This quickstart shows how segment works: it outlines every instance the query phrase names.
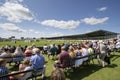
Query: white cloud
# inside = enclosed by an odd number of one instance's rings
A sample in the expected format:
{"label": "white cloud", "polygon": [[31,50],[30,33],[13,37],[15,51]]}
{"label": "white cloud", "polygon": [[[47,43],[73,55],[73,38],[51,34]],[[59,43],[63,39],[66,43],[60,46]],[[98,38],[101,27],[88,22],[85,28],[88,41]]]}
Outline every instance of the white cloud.
{"label": "white cloud", "polygon": [[0,28],[1,28],[7,31],[18,32],[26,32],[26,30],[22,29],[14,24],[10,23],[0,23]]}
{"label": "white cloud", "polygon": [[60,32],[53,32],[55,33],[51,32],[39,32],[40,37],[54,37],[59,36],[63,36],[64,34]]}
{"label": "white cloud", "polygon": [[[7,19],[7,20],[13,22],[21,22],[23,20],[30,20],[28,21],[33,20],[33,16],[29,9],[18,3],[6,2],[1,6],[0,7],[0,15],[8,18]],[[23,0],[21,0],[21,1],[22,1]]]}
{"label": "white cloud", "polygon": [[60,32],[55,32],[54,34],[52,33],[47,36],[53,37],[58,36],[63,36],[64,34]]}
{"label": "white cloud", "polygon": [[23,2],[25,0],[6,0],[6,2]]}
{"label": "white cloud", "polygon": [[73,29],[80,25],[80,21],[68,20],[70,21],[64,21],[60,20],[62,21],[52,20],[44,20],[46,21],[42,21],[41,24],[47,26],[58,28],[63,29]]}
{"label": "white cloud", "polygon": [[28,32],[34,34],[32,33],[38,34],[42,33],[33,29],[29,29]]}
{"label": "white cloud", "polygon": [[[26,30],[25,32],[18,32],[20,30],[16,31],[17,29],[14,30],[11,30],[11,27],[9,31],[9,27],[5,27],[5,25],[3,24],[4,25],[3,27],[0,27],[1,28],[5,30],[1,30],[1,34],[0,35],[1,37],[7,38],[11,36],[15,36],[15,38],[25,37],[26,38],[26,37],[30,37],[30,38],[36,37],[36,38],[40,38],[40,37],[55,37],[55,36],[63,36],[64,34],[62,32],[54,31],[54,33],[53,32],[50,32],[48,31],[47,32],[43,30],[42,31],[33,30],[34,29]],[[14,28],[13,26],[12,28]],[[30,32],[31,30],[32,32]],[[0,25],[1,26],[1,24]],[[4,27],[4,28],[3,27]],[[19,28],[18,28],[19,29]],[[24,31],[24,30],[23,30]]]}
{"label": "white cloud", "polygon": [[29,29],[28,31],[30,32],[34,32],[34,29]]}
{"label": "white cloud", "polygon": [[88,33],[92,32],[92,30],[88,30],[84,33]]}
{"label": "white cloud", "polygon": [[81,20],[83,22],[90,25],[94,25],[101,24],[107,21],[108,19],[109,21],[109,17],[99,18],[92,17],[90,18],[85,18]]}
{"label": "white cloud", "polygon": [[106,11],[107,9],[107,7],[102,7],[97,10],[99,11]]}
{"label": "white cloud", "polygon": [[39,32],[37,31],[34,32],[37,34],[39,34]]}
{"label": "white cloud", "polygon": [[18,0],[19,2],[23,2],[25,0]]}

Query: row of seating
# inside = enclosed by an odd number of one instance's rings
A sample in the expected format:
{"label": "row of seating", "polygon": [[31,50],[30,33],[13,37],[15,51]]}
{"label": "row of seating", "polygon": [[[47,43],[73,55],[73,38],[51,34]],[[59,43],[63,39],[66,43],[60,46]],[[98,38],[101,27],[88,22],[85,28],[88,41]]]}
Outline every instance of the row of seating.
{"label": "row of seating", "polygon": [[[31,78],[30,76],[28,79],[36,80],[36,77],[41,76],[41,74],[37,75],[36,74],[37,72],[35,71],[40,70],[44,68],[40,68],[36,70],[37,69],[35,69],[24,71],[14,73],[10,73],[5,75],[0,76],[0,78],[10,76],[17,75],[23,73],[32,72]],[[89,55],[78,57],[80,58],[75,58],[74,60],[82,59],[88,57],[88,60],[86,61],[89,61],[93,59],[93,58],[90,57],[97,55],[95,54],[89,54]],[[73,67],[75,65],[70,65],[70,67]],[[9,58],[10,58],[10,57],[9,56]]]}

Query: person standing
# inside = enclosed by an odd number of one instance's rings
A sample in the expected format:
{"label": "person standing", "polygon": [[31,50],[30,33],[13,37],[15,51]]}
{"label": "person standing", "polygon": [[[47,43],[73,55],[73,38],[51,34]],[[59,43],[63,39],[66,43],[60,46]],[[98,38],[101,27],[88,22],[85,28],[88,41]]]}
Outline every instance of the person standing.
{"label": "person standing", "polygon": [[105,62],[104,61],[105,57],[107,54],[107,49],[106,51],[107,47],[106,45],[105,45],[103,41],[101,41],[99,45],[100,55],[99,66],[100,64],[103,68],[105,66]]}

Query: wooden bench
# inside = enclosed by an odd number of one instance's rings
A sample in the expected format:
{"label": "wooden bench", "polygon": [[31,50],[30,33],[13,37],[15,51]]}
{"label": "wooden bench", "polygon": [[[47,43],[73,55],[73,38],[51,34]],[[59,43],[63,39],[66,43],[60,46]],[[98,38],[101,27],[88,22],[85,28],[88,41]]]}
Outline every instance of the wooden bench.
{"label": "wooden bench", "polygon": [[[36,76],[37,77],[42,75],[42,73],[38,75],[34,75],[37,73],[35,69],[30,69],[32,70],[23,71],[14,73],[10,73],[5,75],[0,75],[0,79],[1,80],[1,78],[6,77],[8,77],[16,75],[23,73],[27,73],[30,72],[35,73],[31,75],[27,80],[32,79],[32,80],[36,80]],[[40,69],[36,69],[39,70],[44,69],[42,68],[38,68]]]}
{"label": "wooden bench", "polygon": [[71,69],[75,67],[75,64],[71,64],[72,63],[76,61],[74,60],[79,60],[87,57],[89,58],[85,61],[82,61],[88,64],[89,62],[90,64],[91,59],[93,64],[94,64],[93,58],[94,59],[95,59],[97,54],[88,54],[90,55],[83,56],[76,58],[75,58],[70,61],[70,66],[68,67],[62,68],[66,74],[68,72],[73,72]]}

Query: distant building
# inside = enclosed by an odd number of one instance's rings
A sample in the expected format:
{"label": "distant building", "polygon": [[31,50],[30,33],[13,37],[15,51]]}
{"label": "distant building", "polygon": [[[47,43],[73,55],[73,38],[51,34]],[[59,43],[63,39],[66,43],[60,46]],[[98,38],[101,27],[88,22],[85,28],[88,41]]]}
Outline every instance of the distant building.
{"label": "distant building", "polygon": [[21,40],[24,40],[24,37],[21,37]]}
{"label": "distant building", "polygon": [[100,40],[105,39],[118,38],[116,37],[120,34],[118,33],[112,32],[104,30],[98,30],[96,31],[95,31],[83,34],[76,35],[62,36],[54,37],[44,38],[47,39],[57,39],[64,40],[62,39],[67,40],[98,40],[102,39]]}
{"label": "distant building", "polygon": [[24,42],[32,42],[33,38],[26,38],[25,37]]}
{"label": "distant building", "polygon": [[9,39],[3,38],[0,37],[0,41],[5,41]]}

